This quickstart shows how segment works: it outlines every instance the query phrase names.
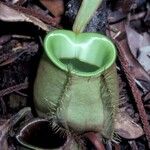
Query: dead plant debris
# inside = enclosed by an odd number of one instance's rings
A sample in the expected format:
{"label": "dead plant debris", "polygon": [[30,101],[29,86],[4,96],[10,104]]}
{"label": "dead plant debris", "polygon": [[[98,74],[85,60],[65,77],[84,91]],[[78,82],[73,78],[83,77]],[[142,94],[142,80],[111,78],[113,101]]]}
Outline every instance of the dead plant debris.
{"label": "dead plant debris", "polygon": [[[0,82],[0,149],[6,150],[11,149],[16,149],[17,143],[14,139],[22,123],[26,123],[27,119],[25,116],[30,113],[32,108],[32,119],[34,120],[37,116],[35,112],[34,113],[32,90],[38,64],[43,51],[43,39],[46,33],[47,32],[58,28],[71,29],[72,25],[81,3],[81,0],[42,0],[38,1],[30,0],[1,0],[0,3]],[[88,25],[85,31],[103,33],[110,37],[116,45],[118,52],[118,57],[117,64],[120,95],[120,100],[118,114],[115,125],[115,139],[104,141],[101,136],[91,132],[84,135],[88,140],[83,145],[87,147],[88,150],[92,149],[94,144],[95,150],[104,149],[109,150],[113,149],[117,150],[121,149],[124,150],[128,149],[135,150],[145,150],[150,149],[150,66],[150,2],[147,0],[119,0],[113,1],[107,0],[103,0],[103,4],[97,11]],[[76,139],[80,139],[82,137],[76,137]]]}

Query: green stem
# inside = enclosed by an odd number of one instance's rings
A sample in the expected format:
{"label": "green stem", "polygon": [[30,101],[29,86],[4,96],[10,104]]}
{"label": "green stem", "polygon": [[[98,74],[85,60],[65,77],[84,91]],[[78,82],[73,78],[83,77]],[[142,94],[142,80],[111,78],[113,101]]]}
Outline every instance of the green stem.
{"label": "green stem", "polygon": [[83,1],[80,8],[74,23],[73,27],[73,31],[78,33],[83,32],[83,31],[88,23],[92,17],[94,13],[97,9],[101,3],[103,1],[101,0],[83,0]]}

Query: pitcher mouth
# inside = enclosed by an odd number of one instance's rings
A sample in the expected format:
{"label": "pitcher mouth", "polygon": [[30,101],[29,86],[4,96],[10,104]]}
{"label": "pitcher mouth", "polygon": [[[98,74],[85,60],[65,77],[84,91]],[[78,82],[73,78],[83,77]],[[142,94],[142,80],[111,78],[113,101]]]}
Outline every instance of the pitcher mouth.
{"label": "pitcher mouth", "polygon": [[50,125],[50,122],[44,119],[39,119],[37,118],[35,119],[23,126],[19,133],[16,136],[17,141],[22,145],[20,146],[26,147],[28,149],[36,149],[43,150],[54,149],[58,149],[62,147],[66,144],[68,139],[67,140],[67,135],[65,134],[62,136],[60,132],[55,133]]}
{"label": "pitcher mouth", "polygon": [[96,76],[100,74],[112,66],[116,59],[116,49],[113,43],[105,36],[100,34],[94,33],[85,33],[77,34],[71,31],[65,30],[56,30],[54,31],[49,33],[46,37],[44,43],[45,51],[48,57],[56,66],[65,71],[70,71],[70,72],[79,76],[86,76],[84,77]]}

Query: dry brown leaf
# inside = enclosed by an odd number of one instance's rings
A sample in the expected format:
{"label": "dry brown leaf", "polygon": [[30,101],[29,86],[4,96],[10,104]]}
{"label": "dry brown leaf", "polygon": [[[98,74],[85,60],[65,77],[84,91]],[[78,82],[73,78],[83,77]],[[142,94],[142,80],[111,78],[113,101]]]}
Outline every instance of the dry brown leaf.
{"label": "dry brown leaf", "polygon": [[130,50],[136,59],[138,51],[140,47],[141,43],[143,39],[143,36],[137,32],[128,25],[125,26],[127,35],[128,44],[130,48]]}
{"label": "dry brown leaf", "polygon": [[119,112],[115,121],[115,130],[117,133],[118,134],[122,137],[126,139],[134,139],[138,138],[144,134],[143,131],[143,129],[138,124],[134,122],[132,118],[124,112]]}
{"label": "dry brown leaf", "polygon": [[129,25],[126,25],[126,32],[127,34],[128,44],[130,48],[130,50],[134,56],[147,72],[150,72],[150,36],[149,34],[145,32],[146,33],[139,34],[136,30],[132,29]]}
{"label": "dry brown leaf", "polygon": [[[117,48],[118,46],[120,62],[126,66],[132,75],[132,76],[136,82],[137,85],[142,89],[145,94],[150,90],[150,77],[148,73],[146,72],[142,66],[138,61],[132,54],[127,41],[126,37],[124,33],[125,30],[124,25],[124,21],[117,23],[110,26],[111,31],[109,37],[110,35],[113,40],[114,38],[114,43],[115,41]],[[116,33],[114,33],[114,29],[115,30],[117,29],[118,32]],[[126,62],[122,62],[123,58],[125,61]]]}
{"label": "dry brown leaf", "polygon": [[52,14],[56,17],[61,16],[64,12],[64,5],[63,0],[40,0],[40,1]]}
{"label": "dry brown leaf", "polygon": [[125,26],[126,29],[128,44],[132,53],[133,54],[135,58],[137,58],[137,54],[139,49],[145,47],[145,46],[149,46],[150,44],[150,38],[149,34],[145,32],[146,33],[141,34],[139,33],[128,25]]}
{"label": "dry brown leaf", "polygon": [[140,54],[138,58],[139,63],[143,66],[146,71],[150,74],[150,43],[149,46],[147,46],[140,48]]}
{"label": "dry brown leaf", "polygon": [[41,28],[46,31],[49,31],[49,29],[47,25],[37,18],[31,15],[30,15],[23,13],[20,12],[14,9],[7,6],[1,2],[0,3],[0,20],[4,21],[15,22],[19,21],[20,22],[28,22],[32,23],[37,26]]}

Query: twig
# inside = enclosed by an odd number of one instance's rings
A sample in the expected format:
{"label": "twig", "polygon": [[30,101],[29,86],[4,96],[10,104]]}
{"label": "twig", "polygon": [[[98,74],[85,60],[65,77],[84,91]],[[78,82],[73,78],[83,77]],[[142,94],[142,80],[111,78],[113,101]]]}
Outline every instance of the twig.
{"label": "twig", "polygon": [[28,95],[24,93],[19,91],[15,91],[16,93],[24,97],[27,97]]}
{"label": "twig", "polygon": [[2,115],[6,114],[7,111],[5,102],[4,101],[2,97],[0,97],[0,103],[2,111]]}
{"label": "twig", "polygon": [[126,75],[130,86],[133,94],[133,96],[136,102],[140,117],[143,124],[143,126],[147,139],[150,145],[150,128],[147,115],[145,111],[143,103],[141,98],[142,96],[137,87],[135,81],[130,72],[128,68],[128,62],[126,62],[126,61],[123,57],[122,53],[123,49],[122,50],[117,42],[119,54],[120,58],[119,58],[123,68],[124,68],[124,71]]}
{"label": "twig", "polygon": [[17,85],[15,85],[11,87],[4,89],[0,91],[0,97],[2,97],[11,93],[17,91],[28,88],[28,82],[26,81],[23,83],[21,83]]}
{"label": "twig", "polygon": [[143,124],[143,128],[146,136],[149,143],[150,145],[150,128],[147,115],[145,111],[144,106],[142,100],[141,96],[142,97],[141,93],[137,87],[134,79],[132,76],[132,74],[129,68],[128,62],[127,61],[124,57],[124,49],[118,41],[115,41],[116,44],[118,48],[119,54],[119,59],[126,75],[133,94],[133,96],[137,105],[137,106],[141,120]]}
{"label": "twig", "polygon": [[59,26],[58,25],[57,18],[49,17],[51,16],[48,17],[44,15],[43,15],[40,13],[32,9],[27,8],[20,6],[16,5],[16,6],[9,3],[2,3],[4,4],[11,8],[12,8],[18,11],[26,14],[31,15],[41,20],[46,23],[55,27]]}
{"label": "twig", "polygon": [[97,136],[96,133],[92,132],[88,132],[90,133],[86,133],[85,136],[86,137],[90,140],[93,145],[95,146],[96,150],[105,150],[105,147],[104,146],[100,140]]}
{"label": "twig", "polygon": [[[146,137],[148,141],[149,147],[150,149],[150,128],[148,120],[148,117],[145,111],[144,106],[142,100],[142,95],[138,88],[137,89],[136,81],[133,74],[130,64],[130,62],[129,58],[126,58],[126,48],[129,48],[127,44],[127,42],[125,38],[124,38],[120,40],[114,39],[115,44],[116,43],[118,50],[119,55],[119,59],[124,71],[126,76],[129,83],[129,85],[131,88],[132,93],[136,103],[143,126],[143,129],[145,133]],[[119,30],[123,30],[124,26],[124,22],[121,22],[121,23],[113,25],[116,28],[122,28]],[[135,66],[132,66],[133,70]],[[112,37],[111,33],[110,36]]]}

